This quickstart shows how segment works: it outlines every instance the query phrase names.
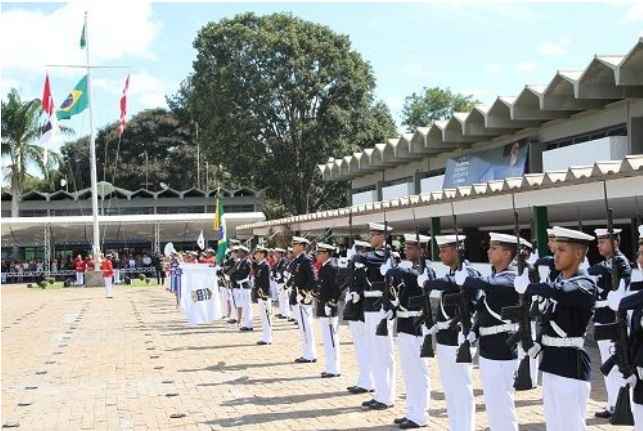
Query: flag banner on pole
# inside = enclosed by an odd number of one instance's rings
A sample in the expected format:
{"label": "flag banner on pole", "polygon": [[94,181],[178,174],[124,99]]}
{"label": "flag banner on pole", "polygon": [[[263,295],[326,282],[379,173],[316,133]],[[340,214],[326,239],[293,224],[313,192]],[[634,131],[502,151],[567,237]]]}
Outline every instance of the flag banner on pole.
{"label": "flag banner on pole", "polygon": [[203,250],[205,249],[205,240],[203,232],[203,230],[201,230],[197,240],[197,244],[200,249]]}
{"label": "flag banner on pole", "polygon": [[86,21],[83,25],[81,34],[80,43],[80,47],[81,49],[85,49],[86,47]]}
{"label": "flag banner on pole", "polygon": [[227,238],[225,226],[224,211],[222,199],[219,196],[217,199],[216,211],[214,220],[213,225],[213,229],[217,234],[217,251],[216,256],[218,264],[222,264],[227,250]]}
{"label": "flag banner on pole", "polygon": [[56,112],[57,119],[60,120],[69,119],[73,116],[82,112],[88,107],[89,101],[87,82],[87,75],[85,75],[76,85]]}
{"label": "flag banner on pole", "polygon": [[55,105],[50,86],[50,81],[47,73],[46,75],[41,102],[42,109],[47,118],[41,129],[41,135],[39,141],[39,146],[43,147],[43,163],[46,167],[48,163],[48,145],[55,139],[58,126],[56,120],[56,116],[54,114]]}
{"label": "flag banner on pole", "polygon": [[128,91],[130,75],[128,74],[126,78],[125,83],[120,100],[120,109],[119,130],[118,128],[119,134],[119,139],[123,135],[125,128],[127,113],[127,91]]}

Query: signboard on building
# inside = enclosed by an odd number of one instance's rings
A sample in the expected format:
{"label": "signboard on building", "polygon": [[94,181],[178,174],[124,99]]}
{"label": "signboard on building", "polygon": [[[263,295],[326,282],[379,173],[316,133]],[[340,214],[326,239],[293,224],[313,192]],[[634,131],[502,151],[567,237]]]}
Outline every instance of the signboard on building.
{"label": "signboard on building", "polygon": [[446,164],[446,169],[443,188],[450,188],[518,176],[523,176],[525,169],[528,147],[525,141],[509,144],[499,148],[474,153],[470,153],[454,159],[449,159]]}

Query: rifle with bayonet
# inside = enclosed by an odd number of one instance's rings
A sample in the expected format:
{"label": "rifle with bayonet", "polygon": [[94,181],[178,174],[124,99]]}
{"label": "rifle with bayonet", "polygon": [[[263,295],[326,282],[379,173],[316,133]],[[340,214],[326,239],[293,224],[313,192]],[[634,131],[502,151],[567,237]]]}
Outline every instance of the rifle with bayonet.
{"label": "rifle with bayonet", "polygon": [[[385,310],[390,310],[393,314],[393,318],[395,318],[396,312],[396,308],[391,306],[391,301],[397,301],[399,297],[399,292],[403,282],[394,284],[395,281],[385,276],[384,283],[384,291],[382,297],[382,304]],[[384,261],[385,265],[390,259],[391,267],[395,267],[392,254],[390,248],[391,243],[388,231],[388,222],[385,211],[383,201],[382,206],[384,221],[384,243],[385,250]],[[376,328],[376,336],[389,336],[388,325],[388,317],[384,316],[378,324]]]}
{"label": "rifle with bayonet", "polygon": [[[358,320],[360,316],[362,304],[354,304],[351,299],[347,297],[342,316],[344,320],[351,321]],[[346,267],[345,280],[348,291],[350,292],[351,284],[353,279],[354,263],[355,256],[351,256],[351,261],[347,262],[348,268]],[[352,207],[349,211],[348,221],[349,227],[349,233],[348,250],[351,250],[353,246],[352,214]]]}
{"label": "rifle with bayonet", "polygon": [[[531,297],[524,294],[519,294],[519,304],[515,306],[502,307],[501,316],[503,320],[507,320],[518,324],[518,331],[509,336],[506,341],[507,345],[513,349],[520,342],[525,355],[522,359],[520,363],[514,384],[515,390],[528,390],[534,387],[531,377],[530,364],[530,357],[528,353],[534,346],[532,335],[532,324],[531,317],[533,312],[531,305]],[[524,271],[528,271],[529,278],[531,282],[539,282],[539,277],[537,271],[527,261],[529,249],[521,244],[520,230],[519,225],[519,214],[515,205],[515,195],[512,194],[512,202],[514,217],[514,234],[517,240],[516,258],[517,266],[517,275],[521,277]]]}
{"label": "rifle with bayonet", "polygon": [[[456,363],[472,363],[472,358],[468,336],[472,328],[472,318],[474,310],[472,306],[472,296],[469,290],[464,288],[464,286],[460,286],[459,292],[444,295],[442,299],[445,307],[453,306],[456,310],[456,315],[451,322],[450,327],[455,330],[458,323],[461,327],[462,333],[464,340],[457,350]],[[464,244],[461,244],[458,237],[458,232],[457,217],[455,213],[453,201],[451,207],[452,216],[455,233],[456,244],[458,256],[457,271],[462,270],[465,259],[465,249]]]}

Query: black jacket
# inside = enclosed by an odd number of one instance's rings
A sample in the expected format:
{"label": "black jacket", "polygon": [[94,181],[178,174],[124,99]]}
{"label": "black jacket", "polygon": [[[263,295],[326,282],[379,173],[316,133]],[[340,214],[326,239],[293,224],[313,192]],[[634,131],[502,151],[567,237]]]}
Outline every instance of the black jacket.
{"label": "black jacket", "polygon": [[289,264],[289,271],[291,274],[289,285],[293,287],[290,297],[290,304],[293,305],[297,304],[297,294],[300,294],[304,296],[304,304],[309,306],[312,302],[312,299],[310,295],[315,289],[316,281],[311,258],[304,253],[302,253]]}
{"label": "black jacket", "polygon": [[254,287],[254,296],[258,299],[266,299],[270,298],[270,268],[266,261],[264,260],[257,264],[255,268]]}
{"label": "black jacket", "polygon": [[318,298],[317,303],[316,315],[319,317],[327,317],[324,308],[327,304],[331,309],[331,316],[333,317],[337,316],[337,305],[341,292],[340,287],[337,281],[338,268],[330,261],[328,261],[319,269],[316,293]]}

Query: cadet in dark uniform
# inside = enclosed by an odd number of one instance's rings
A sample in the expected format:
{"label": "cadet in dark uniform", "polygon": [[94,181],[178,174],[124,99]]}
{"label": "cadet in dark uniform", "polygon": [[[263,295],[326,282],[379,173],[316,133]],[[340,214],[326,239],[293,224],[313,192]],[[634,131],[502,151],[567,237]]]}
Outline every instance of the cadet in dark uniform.
{"label": "cadet in dark uniform", "polygon": [[540,369],[543,373],[542,382],[545,420],[548,430],[580,431],[585,429],[585,419],[590,390],[590,358],[583,348],[587,326],[591,318],[595,302],[596,285],[593,279],[581,267],[593,237],[582,232],[554,226],[553,231],[556,243],[555,252],[556,268],[560,273],[553,283],[530,283],[526,271],[513,282],[518,293],[545,298],[544,317],[541,321],[542,341],[542,356]]}
{"label": "cadet in dark uniform", "polygon": [[369,223],[370,241],[373,250],[366,255],[366,274],[369,281],[362,291],[369,361],[373,363],[373,374],[375,390],[374,398],[363,403],[362,406],[367,409],[382,410],[393,406],[395,398],[395,371],[392,332],[390,327],[387,336],[376,336],[377,326],[384,317],[390,320],[392,313],[387,313],[383,308],[385,288],[384,277],[386,270],[392,267],[390,251],[386,243],[386,229],[389,233],[393,229],[382,224]]}
{"label": "cadet in dark uniform", "polygon": [[[598,251],[604,260],[590,267],[588,273],[596,278],[598,293],[593,320],[595,326],[613,323],[616,318],[616,314],[609,307],[607,299],[608,294],[612,289],[612,264],[616,267],[620,278],[628,280],[632,269],[627,259],[619,249],[619,236],[621,229],[614,228],[613,233],[617,236],[613,241],[609,239],[609,233],[607,229],[595,229]],[[619,389],[626,383],[616,368],[611,371],[604,379],[607,395],[608,404],[606,409],[594,415],[600,418],[609,418],[614,410]],[[598,344],[601,362],[605,362],[612,354],[614,350],[614,342],[610,340],[598,340]]]}
{"label": "cadet in dark uniform", "polygon": [[234,301],[235,303],[241,331],[253,331],[252,319],[251,288],[250,276],[252,267],[248,257],[249,250],[244,246],[237,246],[236,251],[238,259],[231,273],[230,277],[233,288]]}
{"label": "cadet in dark uniform", "polygon": [[289,293],[285,282],[284,273],[287,269],[288,265],[288,261],[285,256],[286,250],[282,248],[276,248],[273,250],[277,262],[272,269],[271,275],[277,287],[278,297],[278,303],[279,313],[275,316],[280,319],[290,319]]}
{"label": "cadet in dark uniform", "polygon": [[[554,256],[553,256],[555,249],[555,241],[552,227],[547,229],[548,238],[548,242],[547,244],[550,251],[551,255],[547,256],[539,257],[534,264],[538,269],[541,277],[541,281],[553,281],[557,278],[559,272],[555,268]],[[542,276],[545,272],[547,275],[546,280]],[[544,271],[540,268],[546,268]]]}
{"label": "cadet in dark uniform", "polygon": [[[406,260],[401,261],[399,265],[388,270],[385,276],[387,285],[389,290],[395,289],[396,293],[389,301],[390,307],[394,310],[397,320],[398,343],[400,359],[400,366],[403,375],[406,391],[406,411],[404,416],[393,421],[402,429],[412,429],[426,426],[429,418],[428,414],[430,387],[429,369],[425,358],[421,357],[423,338],[422,324],[417,326],[416,322],[422,314],[421,305],[410,304],[410,298],[423,295],[423,289],[418,284],[418,276],[423,274],[426,270],[422,247],[429,242],[430,237],[416,234],[404,235]],[[434,272],[429,268],[431,272],[430,278],[435,278]]]}
{"label": "cadet in dark uniform", "polygon": [[518,329],[517,325],[501,320],[502,307],[518,305],[518,298],[513,285],[516,273],[510,266],[516,254],[517,242],[516,236],[498,233],[490,233],[490,246],[488,250],[488,257],[494,272],[488,277],[472,277],[466,269],[456,271],[454,278],[457,284],[471,290],[473,298],[480,296],[476,309],[478,318],[475,331],[479,336],[480,359],[479,364],[481,381],[483,388],[486,410],[491,431],[518,431],[518,424],[515,411],[514,394],[514,376],[518,365],[517,350],[508,346],[507,341],[510,334]]}
{"label": "cadet in dark uniform", "polygon": [[255,297],[259,306],[259,311],[261,319],[262,329],[261,339],[256,344],[263,345],[268,345],[272,343],[272,300],[270,294],[270,268],[266,259],[267,253],[267,249],[261,246],[257,246],[255,250],[255,260],[254,283]]}
{"label": "cadet in dark uniform", "polygon": [[[355,394],[372,392],[374,388],[372,370],[372,363],[368,355],[368,349],[364,319],[363,304],[361,297],[366,284],[366,257],[371,247],[370,243],[364,241],[356,240],[354,242],[352,250],[348,250],[347,257],[349,259],[350,283],[346,296],[347,307],[345,309],[344,320],[348,320],[348,324],[354,344],[359,373],[356,385],[348,387],[348,391]],[[349,307],[352,311],[349,316],[346,312]]]}
{"label": "cadet in dark uniform", "polygon": [[338,330],[339,319],[338,314],[338,303],[341,292],[338,283],[338,270],[331,258],[331,254],[336,250],[334,246],[324,243],[317,243],[317,249],[318,253],[316,258],[320,266],[318,273],[316,315],[319,319],[320,327],[324,344],[325,362],[325,371],[321,373],[321,378],[328,378],[337,377],[341,376],[340,344]]}
{"label": "cadet in dark uniform", "polygon": [[[458,242],[463,243],[467,236],[462,235],[442,235],[434,237],[439,249],[439,255],[441,262],[449,268],[448,274],[434,280],[426,279],[422,282],[427,293],[439,299],[435,326],[429,329],[436,334],[436,353],[438,361],[440,376],[446,399],[450,430],[474,431],[475,427],[475,407],[472,377],[472,363],[458,363],[456,360],[459,343],[460,326],[453,327],[451,323],[457,312],[456,307],[444,305],[443,295],[457,293],[460,289],[454,279],[455,272],[459,265]],[[480,272],[462,262],[465,270],[473,277],[481,277]]]}
{"label": "cadet in dark uniform", "polygon": [[314,334],[312,330],[313,299],[312,295],[316,285],[316,281],[311,259],[305,254],[305,247],[311,243],[306,238],[294,236],[292,239],[292,245],[294,258],[291,262],[289,268],[290,274],[289,285],[292,289],[291,298],[290,302],[294,309],[298,319],[300,333],[303,353],[301,357],[295,359],[295,362],[302,363],[307,363],[316,362],[316,354]]}

